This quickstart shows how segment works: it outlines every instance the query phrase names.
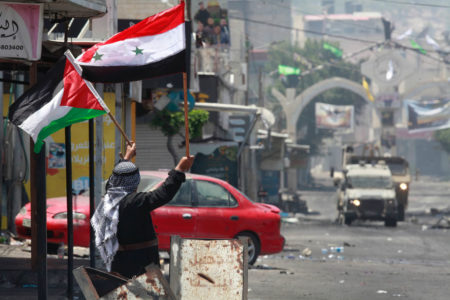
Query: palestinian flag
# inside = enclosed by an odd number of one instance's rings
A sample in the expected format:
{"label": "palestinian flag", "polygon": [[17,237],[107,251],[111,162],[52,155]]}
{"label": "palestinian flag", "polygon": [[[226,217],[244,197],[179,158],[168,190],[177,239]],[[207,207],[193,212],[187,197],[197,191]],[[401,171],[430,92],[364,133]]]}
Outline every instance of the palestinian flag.
{"label": "palestinian flag", "polygon": [[75,123],[84,121],[107,113],[109,110],[102,100],[95,91],[91,84],[87,85],[73,65],[66,57],[62,57],[53,68],[49,70],[44,79],[40,81],[28,90],[9,107],[9,118],[11,122],[19,127],[31,136],[35,143],[34,152],[39,153],[42,147],[44,139],[53,133],[63,128]]}
{"label": "palestinian flag", "polygon": [[186,52],[186,44],[185,21],[184,17],[185,5],[183,0],[180,4],[169,9],[147,18],[123,31],[118,33],[108,40],[95,45],[78,57],[77,61],[83,69],[82,77],[93,82],[126,82],[183,72],[186,70],[185,56]]}

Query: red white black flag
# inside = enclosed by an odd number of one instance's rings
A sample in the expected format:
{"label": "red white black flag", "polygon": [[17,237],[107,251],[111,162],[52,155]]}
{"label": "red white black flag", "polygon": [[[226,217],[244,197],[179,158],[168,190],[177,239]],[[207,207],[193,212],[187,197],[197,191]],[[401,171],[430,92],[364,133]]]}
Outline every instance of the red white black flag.
{"label": "red white black flag", "polygon": [[184,15],[185,7],[184,0],[178,5],[147,18],[135,25],[115,35],[106,41],[95,45],[82,54],[77,60],[82,69],[82,77],[93,82],[122,82],[133,81],[177,73],[184,72],[186,68],[185,57],[186,48],[185,21]]}
{"label": "red white black flag", "polygon": [[39,153],[46,137],[59,130],[74,123],[81,122],[107,113],[109,110],[90,83],[85,82],[80,76],[79,72],[73,64],[73,57],[68,51],[65,57],[61,58],[54,67],[49,70],[44,79],[40,81],[29,89],[10,106],[9,113],[9,117],[12,123],[18,126],[32,137],[35,143],[34,152]]}

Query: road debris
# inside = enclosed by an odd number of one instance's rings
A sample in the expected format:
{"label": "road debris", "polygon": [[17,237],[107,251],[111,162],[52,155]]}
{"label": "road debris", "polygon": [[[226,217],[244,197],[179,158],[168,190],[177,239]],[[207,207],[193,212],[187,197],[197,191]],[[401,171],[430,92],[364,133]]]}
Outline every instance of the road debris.
{"label": "road debris", "polygon": [[443,216],[433,225],[432,226],[433,229],[449,229],[450,227],[450,218],[448,218]]}
{"label": "road debris", "polygon": [[306,257],[312,256],[311,255],[312,253],[311,249],[307,248],[305,248],[302,252],[301,254]]}
{"label": "road debris", "polygon": [[294,217],[287,217],[285,218],[281,218],[281,221],[285,223],[295,224],[299,223],[299,222],[298,218]]}

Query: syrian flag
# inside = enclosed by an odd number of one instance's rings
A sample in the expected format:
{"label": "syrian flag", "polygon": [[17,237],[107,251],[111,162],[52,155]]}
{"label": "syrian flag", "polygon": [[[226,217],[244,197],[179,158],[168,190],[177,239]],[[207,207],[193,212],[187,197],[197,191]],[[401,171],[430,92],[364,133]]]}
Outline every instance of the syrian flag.
{"label": "syrian flag", "polygon": [[92,86],[92,84],[85,82],[80,75],[81,70],[77,71],[76,66],[72,65],[73,58],[71,54],[66,52],[67,57],[62,57],[55,66],[50,69],[46,75],[44,80],[40,81],[28,90],[10,106],[9,113],[9,118],[11,122],[19,127],[31,136],[35,143],[34,152],[39,153],[46,137],[59,130],[72,124],[94,118],[109,112],[108,108]]}
{"label": "syrian flag", "polygon": [[185,72],[186,68],[186,63],[185,59],[186,49],[185,19],[184,15],[185,7],[184,0],[178,5],[147,18],[133,26],[115,35],[106,41],[95,45],[78,57],[77,61],[82,68],[82,77],[93,82],[123,82],[134,81],[171,74]]}

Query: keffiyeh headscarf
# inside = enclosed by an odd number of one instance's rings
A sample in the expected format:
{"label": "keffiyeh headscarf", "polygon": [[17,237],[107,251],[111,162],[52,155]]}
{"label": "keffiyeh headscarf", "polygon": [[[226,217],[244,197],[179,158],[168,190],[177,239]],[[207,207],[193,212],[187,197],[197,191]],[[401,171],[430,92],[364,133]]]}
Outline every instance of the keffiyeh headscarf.
{"label": "keffiyeh headscarf", "polygon": [[119,222],[119,205],[121,200],[127,195],[137,190],[140,180],[139,170],[132,162],[126,161],[122,161],[116,165],[106,185],[106,194],[103,200],[98,206],[91,220],[91,224],[95,233],[95,243],[105,264],[108,271],[111,271],[111,266],[114,256],[118,249],[119,245],[117,238],[117,226]]}

